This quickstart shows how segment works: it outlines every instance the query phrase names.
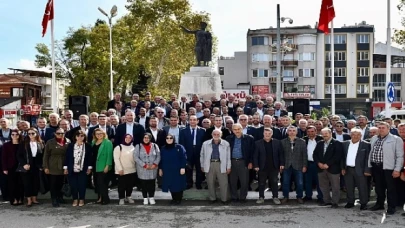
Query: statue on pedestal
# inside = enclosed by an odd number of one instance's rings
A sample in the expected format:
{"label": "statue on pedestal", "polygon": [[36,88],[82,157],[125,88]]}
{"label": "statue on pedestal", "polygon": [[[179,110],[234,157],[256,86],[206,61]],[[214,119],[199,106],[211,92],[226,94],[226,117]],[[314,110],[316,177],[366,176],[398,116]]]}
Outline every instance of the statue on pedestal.
{"label": "statue on pedestal", "polygon": [[184,27],[185,26],[180,26],[183,30],[183,31],[187,33],[194,34],[196,38],[195,48],[195,52],[197,63],[196,67],[197,66],[201,66],[201,62],[203,62],[203,66],[208,66],[208,64],[212,59],[212,36],[210,32],[206,31],[207,23],[201,21],[200,25],[200,29],[198,30],[190,30]]}

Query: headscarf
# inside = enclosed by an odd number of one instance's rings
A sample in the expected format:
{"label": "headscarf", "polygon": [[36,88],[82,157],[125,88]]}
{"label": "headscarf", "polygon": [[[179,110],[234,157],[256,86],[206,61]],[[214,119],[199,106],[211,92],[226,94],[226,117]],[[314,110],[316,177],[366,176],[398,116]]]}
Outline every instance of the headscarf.
{"label": "headscarf", "polygon": [[[130,134],[126,134],[124,137],[124,138],[121,144],[126,146],[130,146],[133,142],[133,136]],[[131,137],[131,140],[128,144],[125,139],[128,135],[129,136]]]}
{"label": "headscarf", "polygon": [[176,143],[175,142],[175,136],[171,134],[169,134],[165,137],[169,136],[173,137],[173,139],[171,144],[168,144],[166,140],[165,148],[166,147],[168,149],[174,148]]}
{"label": "headscarf", "polygon": [[152,141],[152,135],[149,133],[145,133],[143,137],[148,136],[149,138],[149,143],[144,143],[143,138],[142,140],[142,144],[145,145],[150,145],[150,144]]}

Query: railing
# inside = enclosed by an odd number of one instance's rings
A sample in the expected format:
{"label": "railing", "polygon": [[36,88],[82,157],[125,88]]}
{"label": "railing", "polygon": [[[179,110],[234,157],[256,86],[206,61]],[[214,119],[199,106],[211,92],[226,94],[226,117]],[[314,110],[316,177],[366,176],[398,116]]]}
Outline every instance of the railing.
{"label": "railing", "polygon": [[[384,82],[373,82],[373,87],[385,87],[386,85],[386,83]],[[401,86],[401,82],[393,82],[394,86]]]}
{"label": "railing", "polygon": [[[284,66],[298,66],[298,61],[296,60],[283,60],[285,61],[281,61],[281,65]],[[276,67],[277,65],[277,61],[270,61],[269,64],[270,67]]]}
{"label": "railing", "polygon": [[[385,98],[383,97],[373,97],[373,99],[374,101],[383,102],[385,101]],[[394,101],[401,101],[401,98],[397,97],[396,98],[395,96]]]}

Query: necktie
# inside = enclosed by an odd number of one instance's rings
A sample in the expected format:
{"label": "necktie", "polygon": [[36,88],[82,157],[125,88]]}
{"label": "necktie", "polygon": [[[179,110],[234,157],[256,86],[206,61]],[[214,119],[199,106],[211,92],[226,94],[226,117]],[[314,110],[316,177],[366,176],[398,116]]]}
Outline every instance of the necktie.
{"label": "necktie", "polygon": [[44,139],[45,133],[44,135],[44,131],[45,130],[41,129],[41,139]]}
{"label": "necktie", "polygon": [[193,145],[194,145],[195,131],[194,127],[193,129],[192,127],[192,132],[191,137],[192,135]]}

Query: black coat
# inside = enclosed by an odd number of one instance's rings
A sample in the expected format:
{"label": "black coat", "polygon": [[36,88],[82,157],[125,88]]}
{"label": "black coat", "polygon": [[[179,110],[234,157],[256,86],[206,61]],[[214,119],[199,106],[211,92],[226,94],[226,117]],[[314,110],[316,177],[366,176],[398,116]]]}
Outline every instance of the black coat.
{"label": "black coat", "polygon": [[34,167],[34,166],[39,169],[42,169],[43,160],[44,146],[42,143],[37,143],[37,153],[35,158],[33,158],[33,156],[29,141],[28,143],[22,142],[19,146],[17,152],[17,160],[20,165],[24,165],[28,164],[32,167]]}
{"label": "black coat", "polygon": [[[256,133],[254,134],[257,134],[253,137],[255,137],[255,141],[257,141],[263,139],[264,133],[264,128],[266,127],[262,126],[261,127],[256,129]],[[273,132],[272,138],[274,139],[281,140],[282,138],[281,132],[279,128],[273,127],[270,128],[274,131]]]}
{"label": "black coat", "polygon": [[[133,145],[136,146],[136,145],[141,143],[143,139],[145,131],[144,127],[141,125],[137,123],[133,123]],[[122,143],[125,137],[126,133],[126,123],[125,123],[118,125],[116,129],[114,143],[114,147],[115,147]]]}
{"label": "black coat", "polygon": [[[255,148],[253,158],[253,167],[255,168],[259,168],[259,170],[263,170],[267,161],[267,155],[264,144],[264,139],[261,139],[255,142]],[[284,152],[280,141],[276,139],[272,139],[273,157],[273,164],[278,170],[280,166],[284,166],[285,165]]]}
{"label": "black coat", "polygon": [[[346,141],[351,139],[351,136],[349,134],[345,133],[343,133],[343,140]],[[332,133],[332,138],[336,139],[336,133]]]}
{"label": "black coat", "polygon": [[152,142],[157,144],[160,149],[166,144],[166,132],[162,129],[157,129],[158,133],[157,131],[157,139],[155,139],[150,128],[147,128],[146,131],[146,133],[150,133],[152,136],[152,140],[151,140]]}
{"label": "black coat", "polygon": [[[74,143],[70,143],[66,151],[66,158],[64,162],[64,166],[67,166],[68,174],[71,175],[75,172],[73,172],[74,164]],[[90,144],[86,143],[85,146],[85,151],[83,168],[82,172],[87,172],[88,167],[93,165],[92,150],[92,146],[91,148]],[[96,168],[96,167],[92,167],[94,171]]]}
{"label": "black coat", "polygon": [[[255,145],[253,136],[247,134],[243,134],[242,136],[241,143],[241,147],[243,158],[245,162],[245,164],[247,167],[249,163],[253,163],[253,156]],[[229,142],[231,149],[231,159],[232,157],[232,153],[236,136],[234,135],[229,135],[225,140]]]}
{"label": "black coat", "polygon": [[[115,138],[115,131],[112,127],[107,125],[106,128],[106,132],[109,140],[111,140]],[[93,133],[95,129],[99,128],[99,125],[96,125],[96,126],[89,128],[87,138],[87,142],[91,144],[91,143],[93,139]],[[118,142],[121,143],[122,143],[122,141]],[[80,128],[79,126],[79,128],[78,131]]]}
{"label": "black coat", "polygon": [[326,164],[330,167],[326,170],[332,174],[340,174],[342,169],[341,165],[342,163],[342,159],[344,159],[344,153],[342,143],[332,138],[329,145],[328,146],[325,155],[324,152],[324,140],[319,141],[316,146],[313,154],[313,158],[316,165],[317,163],[318,172],[322,172],[323,170],[319,168],[318,163]]}

